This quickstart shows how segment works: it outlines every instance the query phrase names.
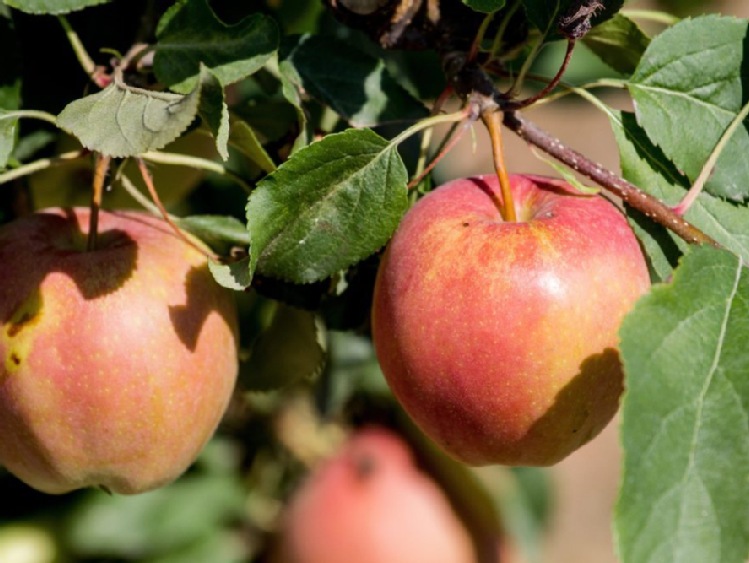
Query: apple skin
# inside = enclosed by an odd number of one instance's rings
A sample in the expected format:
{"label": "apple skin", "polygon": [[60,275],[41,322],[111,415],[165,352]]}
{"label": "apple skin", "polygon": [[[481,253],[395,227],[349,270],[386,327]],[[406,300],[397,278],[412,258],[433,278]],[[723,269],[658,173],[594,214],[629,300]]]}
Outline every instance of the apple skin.
{"label": "apple skin", "polygon": [[475,551],[467,530],[453,510],[445,494],[433,480],[416,466],[412,452],[406,442],[391,430],[376,425],[357,429],[336,452],[312,471],[292,496],[283,516],[275,556],[270,559],[276,563],[476,563]]}
{"label": "apple skin", "polygon": [[451,181],[420,199],[404,217],[385,252],[376,278],[372,312],[372,334],[377,357],[392,392],[421,429],[455,459],[473,465],[499,464],[544,466],[555,464],[597,435],[615,415],[624,383],[618,351],[618,331],[622,318],[650,285],[648,269],[638,242],[619,209],[599,195],[583,195],[559,179],[515,174],[510,177],[518,222],[504,222],[494,202],[500,197],[497,176],[479,176]]}
{"label": "apple skin", "polygon": [[87,487],[100,487],[114,493],[133,494],[157,488],[171,482],[187,469],[217,428],[231,397],[237,374],[237,322],[234,296],[213,281],[204,255],[177,237],[161,219],[136,212],[100,213],[97,249],[85,252],[89,209],[47,209],[17,220],[0,229],[0,463],[29,486],[53,495]]}

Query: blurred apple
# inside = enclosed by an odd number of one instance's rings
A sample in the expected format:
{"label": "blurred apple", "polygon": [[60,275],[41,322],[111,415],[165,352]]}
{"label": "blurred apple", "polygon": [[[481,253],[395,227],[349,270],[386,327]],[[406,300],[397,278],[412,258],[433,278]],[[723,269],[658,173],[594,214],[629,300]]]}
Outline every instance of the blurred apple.
{"label": "blurred apple", "polygon": [[314,470],[293,496],[283,519],[275,563],[476,563],[476,557],[468,532],[456,515],[444,493],[433,480],[416,466],[409,446],[392,431],[377,427],[368,427],[356,431],[338,451]]}
{"label": "blurred apple", "polygon": [[564,182],[550,178],[517,175],[510,178],[518,222],[504,222],[495,203],[501,197],[496,175],[454,180],[426,195],[411,208],[397,229],[379,267],[373,302],[373,340],[382,369],[395,396],[425,433],[456,459],[470,464],[553,465],[597,435],[617,412],[624,379],[618,353],[618,329],[624,316],[649,286],[649,272],[638,242],[621,211],[599,195],[583,195]]}
{"label": "blurred apple", "polygon": [[160,219],[137,212],[101,213],[97,249],[86,252],[89,210],[79,209],[48,209],[0,227],[0,419],[0,463],[28,485],[50,494],[91,486],[121,493],[137,493],[167,484],[187,469],[218,426],[233,390],[237,372],[237,323],[234,296],[216,284],[208,270],[204,254],[181,239]]}

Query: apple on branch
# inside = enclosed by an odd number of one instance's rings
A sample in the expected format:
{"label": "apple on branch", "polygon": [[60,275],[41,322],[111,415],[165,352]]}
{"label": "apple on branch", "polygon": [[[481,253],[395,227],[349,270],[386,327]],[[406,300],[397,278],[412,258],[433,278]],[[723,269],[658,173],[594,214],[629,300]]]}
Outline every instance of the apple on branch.
{"label": "apple on branch", "polygon": [[583,195],[561,180],[518,174],[509,178],[517,221],[504,221],[500,212],[502,196],[497,175],[457,179],[424,196],[406,214],[384,254],[376,280],[373,307],[373,338],[377,357],[393,393],[423,431],[455,458],[470,464],[553,465],[597,435],[615,415],[624,383],[618,351],[618,330],[623,317],[650,286],[649,273],[641,248],[621,211],[600,195]]}
{"label": "apple on branch", "polygon": [[213,281],[205,254],[179,237],[163,220],[138,212],[100,213],[96,250],[87,250],[88,208],[47,209],[0,227],[0,418],[0,464],[29,485],[46,493],[61,493],[94,485],[116,493],[138,493],[165,485],[185,471],[215,431],[231,398],[237,374],[237,322],[234,296]]}

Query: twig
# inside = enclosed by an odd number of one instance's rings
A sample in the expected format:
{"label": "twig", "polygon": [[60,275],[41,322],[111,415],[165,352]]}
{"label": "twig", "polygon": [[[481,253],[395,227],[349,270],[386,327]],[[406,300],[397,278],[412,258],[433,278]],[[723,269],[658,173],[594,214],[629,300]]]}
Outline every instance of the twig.
{"label": "twig", "polygon": [[87,251],[92,251],[96,249],[98,234],[99,212],[100,212],[104,189],[104,185],[109,168],[111,157],[106,155],[97,154],[92,187],[92,194],[90,208],[89,223],[87,241]]}
{"label": "twig", "polygon": [[715,240],[677,214],[668,206],[602,166],[593,162],[582,154],[566,146],[562,142],[523,117],[518,112],[509,111],[504,114],[503,124],[520,137],[581,174],[593,180],[603,188],[618,197],[624,202],[669,229],[689,243],[719,246]]}
{"label": "twig", "polygon": [[535,94],[523,100],[511,100],[507,102],[507,110],[516,110],[524,108],[533,104],[544,98],[552,92],[559,84],[570,62],[576,43],[576,39],[569,39],[563,61],[554,77],[539,91]]}

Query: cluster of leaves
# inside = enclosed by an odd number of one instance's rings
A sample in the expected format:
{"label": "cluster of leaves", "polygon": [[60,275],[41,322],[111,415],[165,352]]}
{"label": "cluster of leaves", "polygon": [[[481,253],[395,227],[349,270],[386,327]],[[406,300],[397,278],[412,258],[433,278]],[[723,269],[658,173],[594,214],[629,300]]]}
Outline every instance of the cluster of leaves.
{"label": "cluster of leaves", "polygon": [[[217,281],[239,292],[247,351],[242,380],[253,415],[241,411],[228,416],[225,433],[242,436],[254,493],[253,533],[269,528],[268,513],[299,468],[280,455],[273,423],[288,404],[283,397],[315,377],[314,398],[320,413],[344,413],[358,391],[388,397],[370,354],[343,358],[331,343],[344,338],[344,356],[361,343],[353,333],[366,331],[371,284],[379,253],[414,198],[430,187],[428,177],[410,192],[408,185],[427,165],[414,134],[436,123],[466,119],[466,114],[429,116],[432,102],[448,84],[437,48],[416,52],[388,51],[334,19],[321,3],[301,0],[241,7],[202,0],[138,4],[100,0],[4,0],[0,14],[0,179],[9,183],[47,166],[66,166],[57,157],[63,136],[83,147],[74,157],[86,160],[88,151],[112,157],[120,166],[113,182],[127,182],[126,161],[139,158],[156,163],[188,162],[204,172],[200,186],[173,202],[181,226],[205,238],[224,259],[211,264]],[[614,525],[622,561],[744,561],[749,553],[749,393],[746,310],[749,294],[745,265],[749,255],[749,170],[745,60],[749,60],[748,21],[715,15],[676,21],[651,38],[614,2],[604,2],[581,42],[613,71],[605,84],[627,88],[636,111],[616,111],[591,94],[593,86],[572,88],[609,117],[625,178],[669,205],[677,205],[689,193],[697,195],[684,217],[718,242],[722,248],[690,248],[665,226],[630,208],[626,210],[646,252],[656,286],[628,318],[621,334],[627,381],[621,428],[625,459]],[[574,0],[464,0],[462,7],[488,16],[476,18],[479,58],[497,81],[516,88],[542,46],[564,40],[557,24],[581,3]],[[34,107],[33,80],[25,56],[37,38],[36,21],[55,21],[63,41],[63,29],[101,90],[86,95],[84,84],[68,99],[54,98],[52,107]],[[85,64],[73,29],[117,26],[106,17],[127,12],[154,20],[137,50],[129,43],[101,46],[127,51],[101,72]],[[209,527],[242,520],[243,509],[233,503],[236,473],[208,467],[188,497],[203,506],[218,506]],[[482,500],[502,511],[508,531],[518,522],[537,522],[517,532],[532,556],[538,521],[529,505],[500,498]],[[124,508],[123,500],[95,497],[86,523],[104,522],[108,510],[149,518],[159,499]],[[170,148],[191,134],[212,139],[209,153],[180,161]],[[118,552],[111,538],[103,536],[101,545],[131,559],[133,544],[164,554],[169,548],[156,545],[167,534],[127,540]],[[238,557],[201,544],[190,558],[231,561]],[[96,525],[79,524],[76,530],[88,529],[78,550],[97,542]],[[257,552],[257,545],[241,544],[238,553]],[[247,438],[249,423],[260,428]],[[449,465],[465,479],[467,470]]]}

